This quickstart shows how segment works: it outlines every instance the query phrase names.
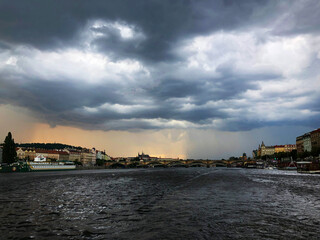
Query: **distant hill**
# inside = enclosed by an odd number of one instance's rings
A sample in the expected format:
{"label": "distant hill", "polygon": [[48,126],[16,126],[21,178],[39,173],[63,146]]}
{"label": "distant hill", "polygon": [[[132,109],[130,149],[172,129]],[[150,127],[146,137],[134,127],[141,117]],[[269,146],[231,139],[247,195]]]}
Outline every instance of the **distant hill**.
{"label": "distant hill", "polygon": [[83,148],[79,146],[77,147],[73,146],[59,143],[22,143],[20,144],[16,143],[16,147],[32,148],[45,149],[50,150],[54,149],[58,149],[71,148],[80,150]]}

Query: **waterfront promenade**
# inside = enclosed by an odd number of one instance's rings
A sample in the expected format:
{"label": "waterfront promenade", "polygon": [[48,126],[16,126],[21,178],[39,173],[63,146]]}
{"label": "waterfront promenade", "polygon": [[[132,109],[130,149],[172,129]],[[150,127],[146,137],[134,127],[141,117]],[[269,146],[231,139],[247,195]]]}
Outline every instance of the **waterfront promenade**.
{"label": "waterfront promenade", "polygon": [[320,205],[318,195],[320,188],[320,176],[273,170],[242,169],[236,168],[187,168],[151,169],[91,170],[64,172],[43,172],[8,174],[0,174],[0,213],[0,231],[4,239],[13,238],[58,239],[232,239],[316,239],[320,233],[319,224]]}

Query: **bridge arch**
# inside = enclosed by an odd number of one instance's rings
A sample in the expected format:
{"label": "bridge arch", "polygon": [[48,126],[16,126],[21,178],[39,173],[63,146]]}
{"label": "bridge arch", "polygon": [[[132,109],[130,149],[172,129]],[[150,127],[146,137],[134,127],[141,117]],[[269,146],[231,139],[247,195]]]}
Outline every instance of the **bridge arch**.
{"label": "bridge arch", "polygon": [[187,164],[189,165],[187,166],[192,167],[206,167],[207,165],[208,164],[202,161],[194,161]]}
{"label": "bridge arch", "polygon": [[109,164],[109,168],[125,168],[126,166],[124,164],[117,162],[115,163],[114,163],[110,165]]}
{"label": "bridge arch", "polygon": [[186,167],[186,164],[180,161],[176,161],[168,163],[168,167]]}
{"label": "bridge arch", "polygon": [[219,167],[227,167],[227,164],[220,162],[218,162],[214,164],[216,165],[214,166]]}
{"label": "bridge arch", "polygon": [[166,165],[158,161],[153,161],[146,164],[150,167],[166,167]]}

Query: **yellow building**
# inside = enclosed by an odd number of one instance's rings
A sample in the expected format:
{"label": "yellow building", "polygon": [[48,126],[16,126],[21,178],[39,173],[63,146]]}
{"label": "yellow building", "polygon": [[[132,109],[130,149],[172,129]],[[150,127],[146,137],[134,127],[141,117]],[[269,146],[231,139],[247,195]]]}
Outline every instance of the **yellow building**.
{"label": "yellow building", "polygon": [[16,151],[18,159],[20,160],[24,160],[26,155],[25,156],[25,152],[26,151],[22,150],[23,149],[19,147],[19,149],[18,147]]}
{"label": "yellow building", "polygon": [[256,151],[257,155],[257,157],[261,157],[267,155],[271,156],[272,155],[276,154],[274,153],[288,152],[292,152],[292,151],[297,149],[297,146],[294,144],[279,145],[271,146],[265,146],[264,142],[262,141],[261,147],[259,144],[259,148],[256,150],[253,151],[255,156],[255,151]]}
{"label": "yellow building", "polygon": [[81,152],[77,150],[71,149],[65,149],[64,151],[68,152],[69,156],[69,161],[78,162],[80,162],[81,158]]}
{"label": "yellow building", "polygon": [[33,161],[36,156],[36,151],[34,150],[25,150],[25,159],[32,161]]}
{"label": "yellow building", "polygon": [[48,159],[46,160],[59,160],[59,152],[52,150],[46,150],[40,149],[36,149],[36,155],[42,154],[40,155],[42,155],[46,158]]}
{"label": "yellow building", "polygon": [[85,166],[95,165],[96,163],[96,154],[95,150],[91,150],[85,149],[86,150],[82,150],[81,154],[81,158],[80,159],[81,163]]}
{"label": "yellow building", "polygon": [[274,146],[265,146],[264,142],[262,140],[261,149],[261,156],[269,155],[273,155],[275,153],[275,149]]}
{"label": "yellow building", "polygon": [[274,146],[275,150],[275,153],[285,152],[285,145],[276,145]]}
{"label": "yellow building", "polygon": [[40,154],[47,158],[49,160],[63,160],[68,161],[69,159],[69,153],[65,151],[57,150],[52,150],[36,149],[36,154],[38,155]]}
{"label": "yellow building", "polygon": [[292,151],[297,149],[297,148],[296,144],[288,144],[284,145],[285,147],[285,152],[292,152]]}

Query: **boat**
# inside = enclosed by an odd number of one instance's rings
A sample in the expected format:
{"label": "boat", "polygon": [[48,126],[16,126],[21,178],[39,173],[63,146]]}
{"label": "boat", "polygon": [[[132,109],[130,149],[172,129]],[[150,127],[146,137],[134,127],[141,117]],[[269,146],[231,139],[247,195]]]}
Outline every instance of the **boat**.
{"label": "boat", "polygon": [[67,170],[72,170],[76,169],[76,165],[73,162],[69,161],[58,161],[54,162],[48,161],[46,159],[43,155],[39,155],[33,160],[35,161],[28,161],[27,164],[31,172],[32,171],[48,171]]}
{"label": "boat", "polygon": [[278,169],[281,170],[297,170],[297,164],[293,161],[292,156],[289,160],[291,161],[289,162],[285,160],[278,163]]}
{"label": "boat", "polygon": [[264,169],[265,167],[265,163],[262,161],[257,161],[256,164],[256,168],[259,169]]}
{"label": "boat", "polygon": [[289,165],[282,168],[279,170],[297,170],[297,167],[295,163],[294,162],[290,162]]}
{"label": "boat", "polygon": [[244,163],[244,167],[247,168],[257,168],[257,162],[255,161],[248,161]]}
{"label": "boat", "polygon": [[67,170],[72,170],[76,169],[76,165],[75,165],[71,162],[27,162],[30,171],[48,171]]}
{"label": "boat", "polygon": [[276,169],[276,168],[272,166],[269,166],[265,169],[272,170]]}
{"label": "boat", "polygon": [[320,174],[320,166],[319,161],[301,161],[297,162],[297,172],[300,173]]}

